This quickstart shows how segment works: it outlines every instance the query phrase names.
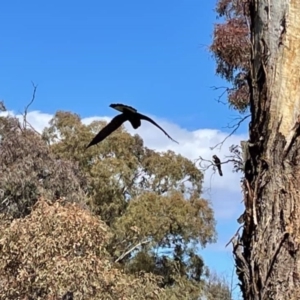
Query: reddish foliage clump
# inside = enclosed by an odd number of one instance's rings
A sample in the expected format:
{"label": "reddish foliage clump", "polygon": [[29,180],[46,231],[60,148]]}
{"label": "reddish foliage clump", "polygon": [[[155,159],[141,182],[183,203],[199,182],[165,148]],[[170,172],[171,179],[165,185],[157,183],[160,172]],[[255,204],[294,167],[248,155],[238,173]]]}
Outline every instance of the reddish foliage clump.
{"label": "reddish foliage clump", "polygon": [[249,103],[249,89],[247,80],[246,80],[249,70],[251,51],[251,47],[249,27],[249,7],[247,2],[236,0],[220,0],[217,5],[217,11],[220,16],[225,17],[225,23],[215,25],[214,34],[214,39],[210,49],[214,54],[217,64],[216,72],[227,80],[232,83],[232,88],[227,88],[229,103],[235,108],[242,112],[246,109]]}
{"label": "reddish foliage clump", "polygon": [[245,24],[243,20],[239,19],[233,19],[224,24],[216,24],[214,32],[214,42],[211,46],[211,49],[214,53],[217,59],[218,64],[217,68],[217,72],[223,76],[228,80],[232,80],[234,75],[234,71],[238,69],[249,69],[250,48],[250,44],[248,34],[248,29]]}

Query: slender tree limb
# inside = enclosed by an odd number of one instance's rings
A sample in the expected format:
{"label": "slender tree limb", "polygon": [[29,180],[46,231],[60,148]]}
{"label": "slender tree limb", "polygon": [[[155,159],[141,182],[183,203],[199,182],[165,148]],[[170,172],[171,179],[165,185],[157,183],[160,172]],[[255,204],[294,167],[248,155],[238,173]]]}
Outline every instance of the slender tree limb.
{"label": "slender tree limb", "polygon": [[[140,177],[143,173],[144,172],[139,172],[135,174],[129,184],[124,186],[121,193],[122,193],[125,198],[125,195],[126,193],[131,194],[127,191],[134,185],[136,179]],[[119,182],[121,178],[120,176],[119,180]]]}
{"label": "slender tree limb", "polygon": [[240,121],[231,127],[235,128],[231,131],[231,133],[226,136],[223,140],[223,141],[220,142],[215,145],[215,146],[209,148],[212,150],[213,150],[219,146],[219,150],[221,147],[227,139],[235,133],[240,126],[247,118],[251,116],[250,114],[248,115],[247,115],[239,120]]}
{"label": "slender tree limb", "polygon": [[224,89],[224,90],[221,94],[221,96],[220,94],[216,100],[215,98],[215,101],[224,105],[227,105],[227,103],[223,101],[221,101],[221,99],[224,95],[226,93],[231,89],[229,87],[219,86],[221,87],[212,86],[211,88],[214,90]]}
{"label": "slender tree limb", "polygon": [[25,108],[23,116],[23,126],[25,129],[27,122],[28,124],[27,120],[27,116],[29,107],[31,106],[35,99],[36,92],[37,88],[37,84],[36,86],[32,81],[33,91],[32,97],[30,101]]}
{"label": "slender tree limb", "polygon": [[233,243],[233,241],[238,235],[240,230],[243,226],[242,224],[238,229],[234,235],[225,246],[225,249],[232,241]]}
{"label": "slender tree limb", "polygon": [[[205,171],[207,170],[211,167],[213,166],[214,167],[216,166],[214,162],[210,160],[205,159],[200,156],[196,161],[197,162],[199,162],[199,167],[203,170],[201,171]],[[223,165],[221,164],[226,164],[230,162],[234,162],[237,160],[233,159],[229,159],[225,161],[220,161],[222,162],[219,164]],[[204,166],[204,165],[201,164],[204,162],[208,162],[209,164]]]}
{"label": "slender tree limb", "polygon": [[33,90],[32,97],[30,101],[25,108],[23,115],[22,113],[23,119],[23,130],[26,129],[27,125],[36,133],[39,135],[42,135],[28,122],[27,117],[29,107],[31,106],[35,99],[37,87],[39,87],[32,82]]}
{"label": "slender tree limb", "polygon": [[8,110],[6,108],[3,100],[0,100],[0,111],[4,112],[4,111]]}
{"label": "slender tree limb", "polygon": [[[228,126],[224,126],[221,128],[226,128],[231,129],[235,128],[237,126],[237,122],[243,121],[241,120],[246,117],[248,116],[242,117],[243,116],[239,116],[237,117],[233,117],[231,121],[226,125]],[[233,125],[229,125],[232,123],[234,123]]]}
{"label": "slender tree limb", "polygon": [[115,263],[120,261],[129,254],[139,247],[146,244],[150,242],[150,240],[146,240],[142,241],[137,244],[131,248],[127,251],[125,252],[115,260]]}

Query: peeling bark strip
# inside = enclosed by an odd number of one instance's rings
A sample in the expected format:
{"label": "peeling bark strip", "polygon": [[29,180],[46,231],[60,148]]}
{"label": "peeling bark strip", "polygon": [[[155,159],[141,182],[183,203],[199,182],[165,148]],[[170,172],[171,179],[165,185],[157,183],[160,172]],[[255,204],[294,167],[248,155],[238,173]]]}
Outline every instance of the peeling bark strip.
{"label": "peeling bark strip", "polygon": [[[281,2],[287,2],[286,6],[284,10],[278,12],[276,15],[280,16],[280,20],[277,20],[278,33],[282,34],[281,39],[278,43],[277,57],[274,57],[274,70],[269,65],[270,78],[274,78],[274,88],[271,101],[270,113],[282,120],[279,131],[285,137],[287,137],[298,118],[300,111],[300,53],[300,20],[299,16],[300,10],[300,0],[292,0],[288,6],[288,1],[273,1],[274,5]],[[283,8],[282,4],[272,8],[277,10]],[[270,122],[270,129],[274,124],[274,122]],[[270,33],[269,39],[273,38]]]}
{"label": "peeling bark strip", "polygon": [[251,16],[252,65],[250,77],[250,88],[251,94],[250,105],[252,117],[250,131],[248,167],[245,167],[245,198],[244,229],[241,238],[235,243],[234,250],[238,276],[242,283],[243,298],[248,300],[293,299],[300,299],[300,254],[299,250],[300,238],[300,157],[298,149],[300,145],[299,139],[300,115],[300,0],[249,0]]}

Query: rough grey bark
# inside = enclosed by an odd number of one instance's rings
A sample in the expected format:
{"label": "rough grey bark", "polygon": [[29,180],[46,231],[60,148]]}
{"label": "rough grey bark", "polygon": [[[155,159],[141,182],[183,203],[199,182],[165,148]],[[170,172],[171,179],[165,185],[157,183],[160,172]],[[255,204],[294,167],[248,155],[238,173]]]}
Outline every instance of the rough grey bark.
{"label": "rough grey bark", "polygon": [[245,195],[244,227],[242,236],[233,243],[239,278],[244,299],[300,299],[300,254],[299,250],[300,240],[300,198],[299,194],[300,180],[299,148],[300,118],[300,0],[251,0],[251,16],[252,66],[249,78],[251,97],[250,103],[252,119],[249,128],[249,140],[247,144],[249,155],[245,164],[245,179],[243,184]]}

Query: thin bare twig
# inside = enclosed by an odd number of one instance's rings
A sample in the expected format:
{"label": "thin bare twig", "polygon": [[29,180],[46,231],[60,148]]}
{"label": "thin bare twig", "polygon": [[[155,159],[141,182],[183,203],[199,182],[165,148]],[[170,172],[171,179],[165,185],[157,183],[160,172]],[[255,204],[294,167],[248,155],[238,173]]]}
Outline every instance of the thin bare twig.
{"label": "thin bare twig", "polygon": [[219,103],[224,104],[222,105],[227,105],[227,103],[222,101],[221,102],[221,98],[225,95],[224,94],[230,90],[232,90],[228,87],[221,86],[221,87],[212,86],[211,88],[214,90],[223,89],[225,90],[220,94],[222,95],[219,95],[217,99],[213,99]]}
{"label": "thin bare twig", "polygon": [[0,111],[5,112],[7,109],[6,108],[3,100],[0,100]]}
{"label": "thin bare twig", "polygon": [[247,118],[251,116],[250,114],[248,115],[244,116],[246,117],[241,118],[239,122],[233,126],[234,128],[231,132],[231,133],[226,136],[223,140],[223,141],[220,142],[215,145],[215,146],[209,148],[212,150],[213,150],[219,146],[219,150],[221,147],[227,139],[235,133],[240,126]]}
{"label": "thin bare twig", "polygon": [[33,87],[33,91],[32,98],[31,100],[25,108],[23,116],[23,125],[24,129],[26,127],[27,119],[26,120],[27,116],[28,110],[32,103],[34,102],[37,88],[37,84],[36,86],[33,82],[31,82]]}
{"label": "thin bare twig", "polygon": [[27,125],[34,131],[38,134],[41,135],[32,125],[28,122],[27,117],[29,107],[31,106],[35,99],[37,87],[39,87],[32,82],[33,90],[32,97],[30,101],[27,105],[24,110],[24,113],[22,114],[23,118],[23,129],[25,129]]}
{"label": "thin bare twig", "polygon": [[[231,129],[236,127],[237,125],[236,121],[237,122],[238,122],[242,120],[244,118],[241,116],[236,116],[238,117],[233,117],[231,121],[226,125],[228,126],[224,126],[220,128],[226,128]],[[229,125],[233,123],[234,123],[233,125]]]}
{"label": "thin bare twig", "polygon": [[217,87],[215,86],[212,86],[210,87],[214,90],[223,89],[227,90],[231,88],[224,86]]}
{"label": "thin bare twig", "polygon": [[[210,168],[211,167],[213,167],[213,171],[210,177],[209,183],[209,187],[208,187],[204,189],[203,188],[203,192],[207,192],[208,195],[210,195],[212,179],[214,175],[216,172],[216,165],[213,161],[205,159],[200,156],[199,157],[199,158],[194,161],[195,165],[198,161],[199,162],[199,166],[202,171],[204,172]],[[220,163],[221,165],[224,164],[231,162],[235,162],[235,160],[233,159],[229,159]],[[202,163],[205,162],[210,163],[207,165],[203,166]]]}

